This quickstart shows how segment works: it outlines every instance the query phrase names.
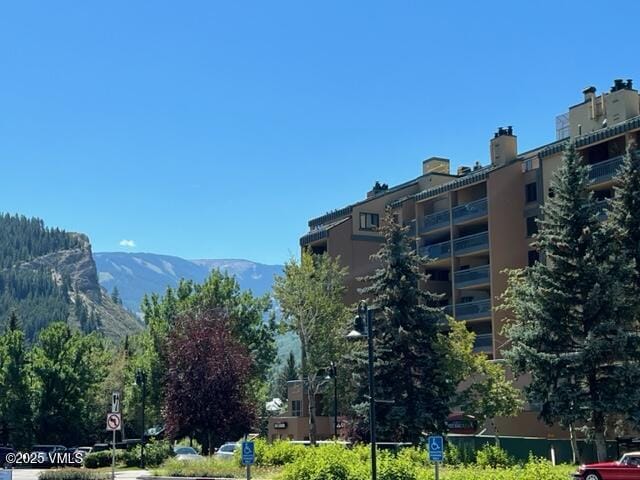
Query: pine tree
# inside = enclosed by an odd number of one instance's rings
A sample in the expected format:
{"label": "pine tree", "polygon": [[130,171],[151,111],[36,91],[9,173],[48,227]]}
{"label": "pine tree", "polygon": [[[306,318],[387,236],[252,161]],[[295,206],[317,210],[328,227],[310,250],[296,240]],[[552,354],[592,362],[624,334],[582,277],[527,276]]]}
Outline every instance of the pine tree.
{"label": "pine tree", "polygon": [[[373,274],[361,279],[370,285],[360,290],[378,308],[374,321],[374,336],[376,389],[375,394],[378,399],[393,400],[394,404],[384,403],[378,405],[378,434],[384,441],[419,441],[423,432],[443,432],[456,385],[447,378],[447,356],[444,350],[440,332],[446,325],[446,318],[438,303],[441,297],[419,288],[429,279],[422,271],[425,262],[414,251],[412,242],[388,210],[385,215],[381,230],[385,240],[378,253],[371,258],[382,266]],[[361,371],[366,372],[366,364],[362,361]]]}
{"label": "pine tree", "polygon": [[30,445],[32,438],[32,427],[31,394],[28,382],[28,355],[25,343],[25,336],[15,312],[12,312],[9,327],[0,340],[0,355],[4,358],[0,371],[0,388],[3,393],[0,402],[0,431],[2,435],[0,443],[13,445],[18,448],[24,448]]}
{"label": "pine tree", "polygon": [[278,376],[277,383],[277,396],[285,402],[288,398],[288,382],[290,381],[299,379],[299,372],[293,352],[291,351]]}
{"label": "pine tree", "polygon": [[640,390],[636,388],[640,381],[639,346],[636,328],[636,302],[632,300],[632,270],[627,259],[611,240],[614,234],[609,226],[598,222],[598,207],[588,188],[587,168],[582,162],[574,147],[570,145],[565,152],[563,162],[552,182],[554,196],[548,200],[536,239],[544,261],[539,262],[523,271],[511,271],[509,286],[503,297],[513,316],[506,329],[512,347],[506,354],[516,374],[531,373],[531,382],[526,390],[529,401],[542,405],[540,417],[549,423],[558,422],[569,429],[578,423],[589,427],[595,440],[599,460],[606,458],[605,431],[607,421],[618,415],[626,415],[638,405]]}
{"label": "pine tree", "polygon": [[114,303],[120,305],[122,304],[122,301],[117,286],[114,286],[111,294],[111,298]]}

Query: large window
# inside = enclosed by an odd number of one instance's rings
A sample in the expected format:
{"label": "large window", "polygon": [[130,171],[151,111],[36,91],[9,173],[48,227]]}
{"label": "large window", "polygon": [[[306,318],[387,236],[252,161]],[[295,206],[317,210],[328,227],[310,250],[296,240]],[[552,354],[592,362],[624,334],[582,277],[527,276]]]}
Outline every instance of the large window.
{"label": "large window", "polygon": [[537,184],[536,182],[532,182],[525,185],[525,198],[527,203],[533,202],[537,201]]}
{"label": "large window", "polygon": [[301,404],[301,400],[292,400],[291,403],[291,412],[292,416],[297,417],[301,416],[301,409],[302,411]]}
{"label": "large window", "polygon": [[532,236],[538,232],[538,226],[536,220],[537,216],[530,216],[532,217],[527,217],[526,222],[526,229],[527,237],[531,237]]}
{"label": "large window", "polygon": [[360,213],[360,230],[376,230],[379,225],[379,215],[374,213]]}

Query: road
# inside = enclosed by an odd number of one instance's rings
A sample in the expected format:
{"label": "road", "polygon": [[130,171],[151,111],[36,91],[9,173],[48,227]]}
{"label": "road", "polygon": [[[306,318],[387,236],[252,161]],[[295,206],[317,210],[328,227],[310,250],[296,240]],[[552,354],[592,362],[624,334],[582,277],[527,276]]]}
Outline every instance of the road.
{"label": "road", "polygon": [[[15,480],[38,480],[38,474],[44,470],[38,469],[14,469],[12,479]],[[143,470],[127,470],[123,471],[116,471],[116,480],[135,480],[141,476],[151,474],[147,471]]]}

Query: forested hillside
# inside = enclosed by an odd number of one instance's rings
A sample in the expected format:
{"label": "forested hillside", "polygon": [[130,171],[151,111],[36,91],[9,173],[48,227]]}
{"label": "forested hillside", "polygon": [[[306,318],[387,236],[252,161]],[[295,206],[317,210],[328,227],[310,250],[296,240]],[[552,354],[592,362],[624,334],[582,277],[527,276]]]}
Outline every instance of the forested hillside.
{"label": "forested hillside", "polygon": [[0,327],[5,326],[11,312],[15,311],[22,324],[27,339],[32,341],[40,330],[55,321],[66,321],[84,331],[102,330],[109,336],[117,337],[141,328],[137,319],[120,305],[115,304],[105,292],[100,288],[88,238],[81,234],[71,233],[55,228],[47,228],[40,219],[0,214]]}

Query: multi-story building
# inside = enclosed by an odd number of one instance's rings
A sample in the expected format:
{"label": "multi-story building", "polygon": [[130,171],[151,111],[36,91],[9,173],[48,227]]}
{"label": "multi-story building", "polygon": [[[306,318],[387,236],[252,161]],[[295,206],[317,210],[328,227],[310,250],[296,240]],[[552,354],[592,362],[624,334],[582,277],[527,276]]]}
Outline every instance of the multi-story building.
{"label": "multi-story building", "polygon": [[525,267],[538,260],[538,253],[532,246],[532,236],[537,230],[536,220],[546,197],[553,194],[550,185],[553,174],[560,163],[566,142],[574,142],[590,169],[591,188],[603,203],[613,195],[612,180],[627,145],[634,141],[640,146],[640,97],[630,81],[616,80],[610,91],[597,96],[595,87],[585,88],[583,101],[569,108],[569,112],[556,118],[557,140],[525,152],[519,152],[512,127],[499,128],[490,142],[489,162],[486,166],[459,167],[454,175],[450,170],[450,162],[447,158],[434,157],[424,161],[422,176],[392,188],[377,184],[363,200],[309,221],[310,231],[299,240],[302,247],[340,257],[349,270],[347,302],[352,303],[358,299],[356,278],[372,272],[377,266],[368,259],[379,248],[382,238],[376,230],[386,207],[391,207],[398,220],[408,227],[420,253],[430,259],[424,270],[431,276],[425,288],[443,294],[447,312],[477,334],[475,349],[499,359],[506,340],[501,334],[506,312],[496,308],[506,287],[505,269]]}

